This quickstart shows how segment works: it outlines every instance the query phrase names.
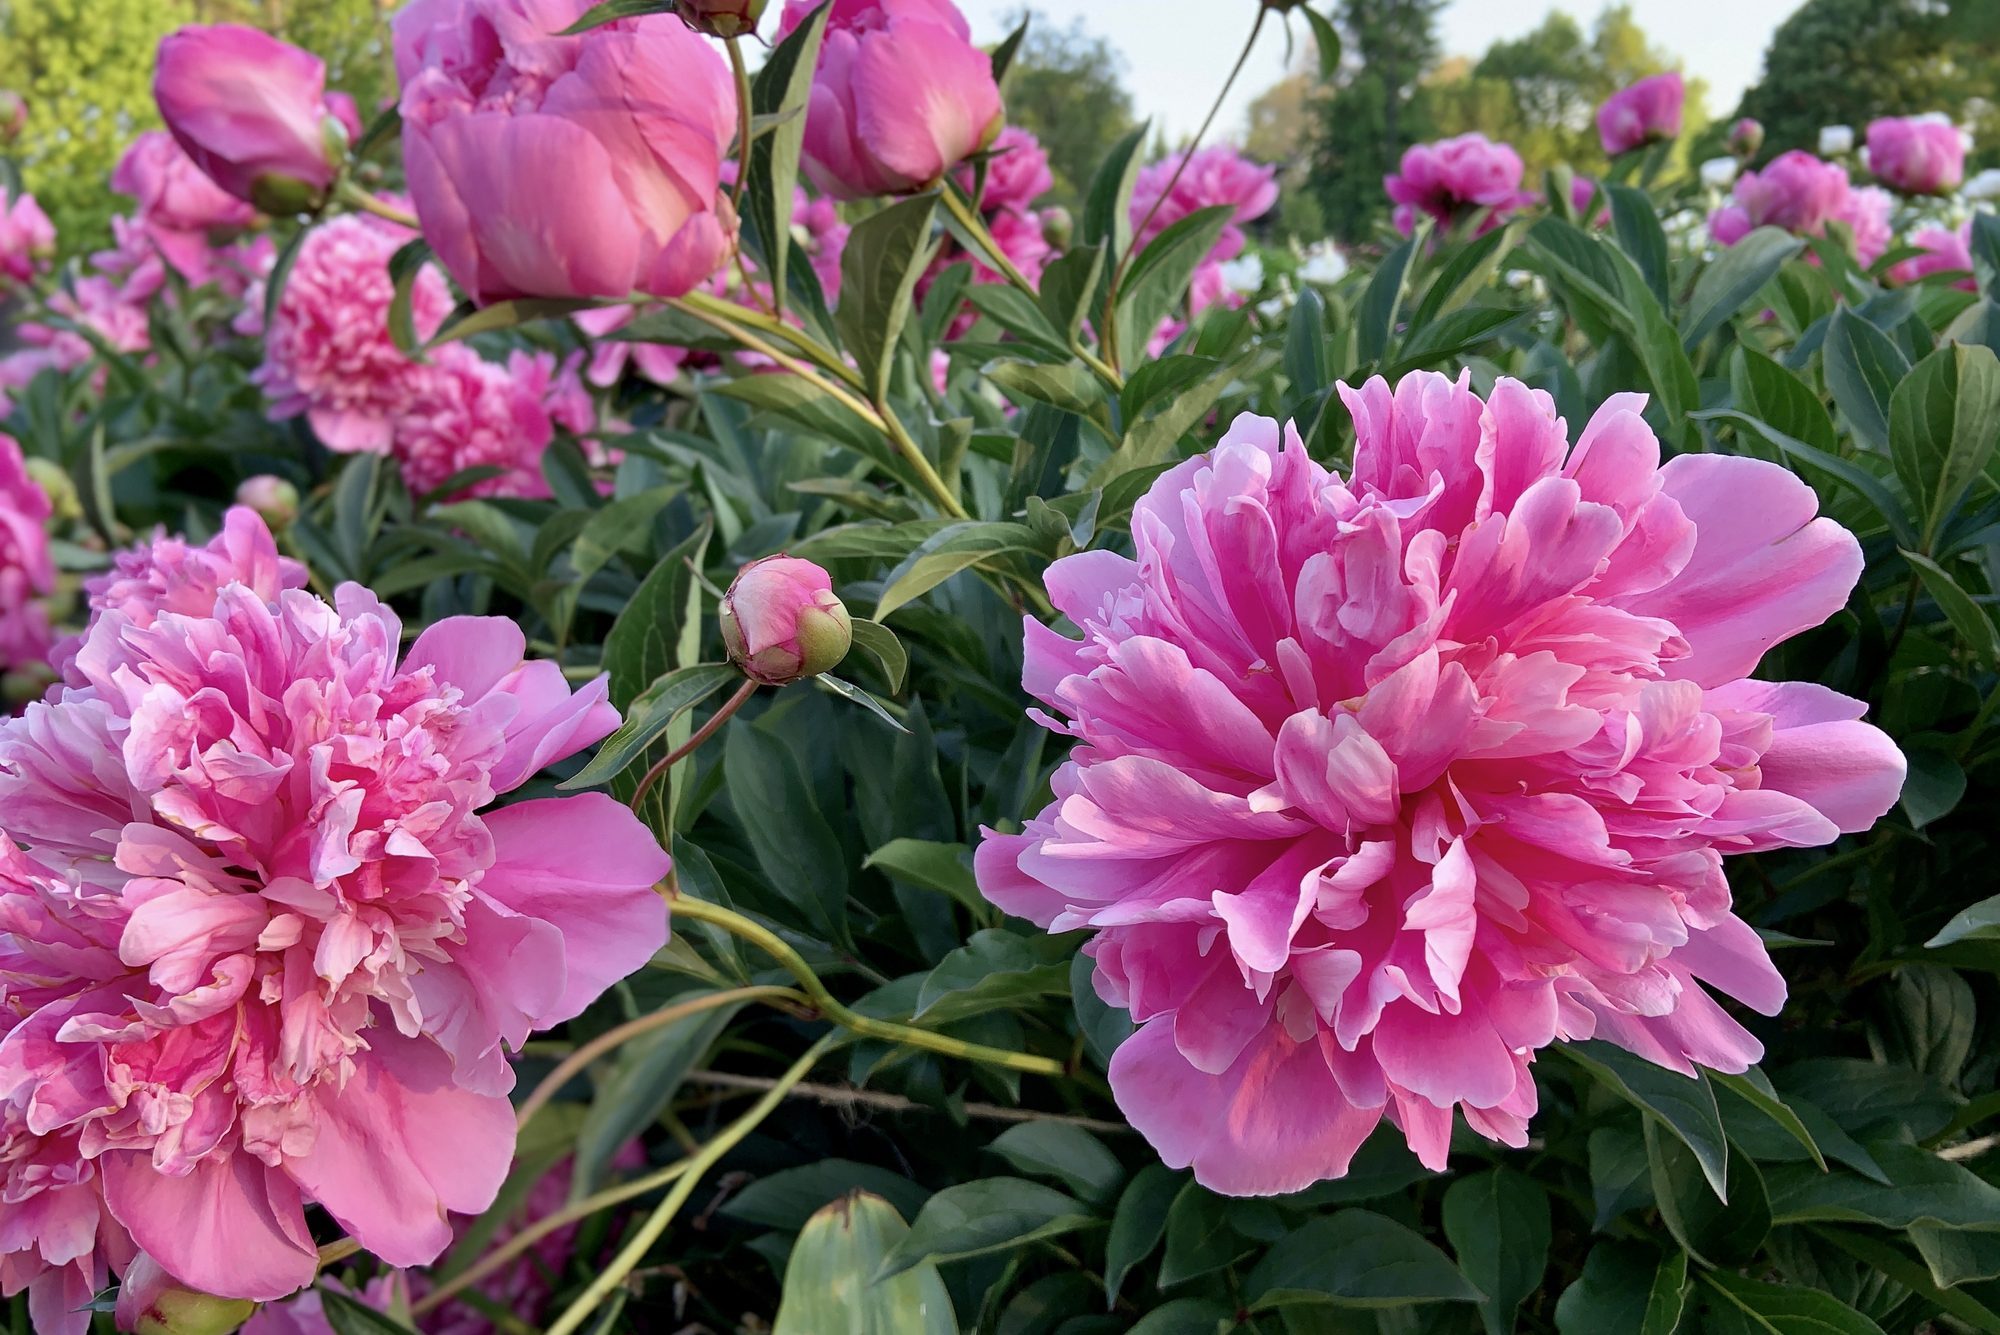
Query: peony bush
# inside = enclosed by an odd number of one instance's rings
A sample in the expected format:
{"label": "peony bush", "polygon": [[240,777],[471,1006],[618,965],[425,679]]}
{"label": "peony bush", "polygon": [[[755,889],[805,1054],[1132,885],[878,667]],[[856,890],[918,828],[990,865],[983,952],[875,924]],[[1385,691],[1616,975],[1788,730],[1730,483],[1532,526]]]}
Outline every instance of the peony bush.
{"label": "peony bush", "polygon": [[[399,95],[364,118],[314,55],[229,22],[169,34],[153,82],[165,129],[136,136],[105,188],[130,199],[106,250],[66,244],[10,168],[0,183],[0,1055],[0,1296],[23,1335],[740,1332],[744,1335],[1397,1335],[2000,1331],[2000,1050],[1993,1045],[2000,911],[1991,876],[2000,713],[1994,558],[2000,523],[2000,220],[1966,183],[1964,136],[1939,116],[1891,117],[1764,160],[1755,121],[1730,128],[1727,157],[1685,163],[1680,74],[1642,78],[1597,110],[1609,171],[1530,178],[1516,149],[1473,133],[1409,147],[1387,179],[1380,236],[1276,245],[1280,174],[1225,143],[1125,139],[1066,207],[1041,144],[1005,110],[1012,40],[986,52],[952,0],[410,0],[387,20]],[[1243,5],[1251,43],[1302,6]]]}

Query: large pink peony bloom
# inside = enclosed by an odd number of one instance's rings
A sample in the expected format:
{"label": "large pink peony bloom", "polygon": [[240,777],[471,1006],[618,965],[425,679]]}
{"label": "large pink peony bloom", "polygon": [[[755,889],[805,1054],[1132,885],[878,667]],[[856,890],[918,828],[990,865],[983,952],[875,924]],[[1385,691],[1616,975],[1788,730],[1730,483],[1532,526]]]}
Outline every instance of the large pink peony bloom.
{"label": "large pink peony bloom", "polygon": [[0,190],[0,294],[4,294],[12,284],[28,282],[45,269],[55,254],[56,234],[54,227],[32,194],[21,192],[10,199]]}
{"label": "large pink peony bloom", "polygon": [[1173,179],[1182,159],[1174,156],[1144,168],[1136,178],[1131,206],[1131,219],[1136,229],[1135,246],[1142,247],[1175,222],[1208,207],[1231,206],[1235,211],[1208,257],[1219,262],[1240,255],[1245,243],[1240,226],[1264,215],[1278,202],[1275,168],[1250,161],[1230,145],[1220,144],[1193,153],[1177,180]]}
{"label": "large pink peony bloom", "polygon": [[980,887],[998,906],[1058,932],[1089,927],[1097,990],[1141,1023],[1110,1066],[1118,1104],[1170,1164],[1229,1194],[1283,1193],[1337,1175],[1385,1114],[1430,1167],[1443,1167],[1455,1108],[1479,1134],[1520,1146],[1535,1106],[1532,1055],[1555,1039],[1606,1038],[1671,1069],[1745,1070],[1761,1049],[1701,984],[1775,1015],[1786,991],[1754,931],[1732,914],[1724,854],[1823,843],[1870,826],[1898,798],[1905,762],[1885,734],[1859,721],[1865,706],[1813,684],[1745,680],[1767,649],[1841,608],[1863,567],[1855,537],[1816,512],[1812,489],[1775,464],[1710,454],[1661,460],[1635,394],[1609,399],[1571,449],[1548,395],[1504,379],[1484,403],[1461,381],[1419,373],[1342,392],[1357,425],[1354,472],[1344,481],[1309,458],[1295,431],[1246,416],[1218,448],[1163,475],[1133,514],[1136,559],[1098,550],[1057,561],[1046,582],[1081,640],[1028,621],[1024,686],[1066,719],[1044,720],[1079,743],[1053,782],[1057,800],[1018,835],[989,834],[976,858]]}
{"label": "large pink peony bloom", "polygon": [[1968,140],[1945,115],[1935,113],[1919,116],[1878,118],[1867,126],[1867,161],[1870,172],[1896,189],[1912,194],[1942,194],[1952,192],[1963,182]]}
{"label": "large pink peony bloom", "polygon": [[[388,325],[394,290],[388,260],[415,234],[395,224],[368,215],[345,215],[312,229],[304,240],[283,289],[266,342],[264,365],[252,377],[264,388],[274,420],[305,415],[322,443],[338,452],[388,452],[399,417],[408,412],[418,393],[422,368],[397,349]],[[452,298],[441,274],[427,266],[418,274],[410,297],[416,335],[428,339],[451,310]]]}
{"label": "large pink peony bloom", "polygon": [[23,454],[15,438],[0,432],[0,674],[46,662],[52,645],[48,613],[40,601],[54,589],[55,573],[46,526],[53,508],[47,495],[28,475]]}
{"label": "large pink peony bloom", "polygon": [[1956,230],[1935,226],[1918,230],[1909,242],[1925,253],[1892,265],[1887,274],[1894,283],[1903,284],[1916,282],[1932,274],[1948,272],[1963,272],[1967,275],[1953,283],[1954,287],[1971,292],[1978,291],[1976,280],[1970,275],[1973,265],[1971,250],[1971,224],[1969,220]]}
{"label": "large pink peony bloom", "polygon": [[1802,236],[1823,235],[1826,222],[1839,217],[1851,191],[1846,170],[1837,163],[1827,162],[1801,150],[1790,150],[1773,160],[1761,171],[1744,171],[1733,186],[1734,204],[1719,211],[1711,220],[1711,234],[1720,245],[1731,245],[1758,226],[1775,226]]}
{"label": "large pink peony bloom", "polygon": [[736,93],[723,60],[704,40],[667,13],[622,20],[574,37],[554,36],[589,9],[588,0],[417,0],[394,20],[409,189],[426,236],[445,266],[476,303],[516,297],[624,297],[636,291],[678,297],[707,279],[726,259],[735,240],[735,219],[720,188],[719,164],[736,131]]}
{"label": "large pink peony bloom", "polygon": [[202,616],[157,609],[148,628],[119,610],[100,611],[74,664],[75,681],[0,730],[0,983],[10,1000],[0,1044],[0,1155],[11,1193],[64,1190],[78,1201],[40,1224],[9,1213],[10,1284],[94,1253],[116,1264],[124,1233],[183,1286],[227,1296],[275,1300],[312,1281],[317,1255],[302,1209],[313,1201],[389,1265],[428,1264],[451,1239],[447,1213],[485,1210],[509,1169],[514,1141],[507,1048],[579,1012],[664,943],[665,910],[653,887],[670,862],[636,817],[603,795],[492,805],[547,764],[589,746],[617,725],[601,680],[573,694],[553,662],[523,662],[523,634],[506,619],[457,618],[433,625],[402,652],[398,618],[362,587],[344,585],[332,606],[298,589],[271,598],[233,582]]}
{"label": "large pink peony bloom", "polygon": [[1597,111],[1596,122],[1602,147],[1607,154],[1615,156],[1648,144],[1679,137],[1682,125],[1685,90],[1682,77],[1678,72],[1670,71],[1644,78],[1612,94]]}
{"label": "large pink peony bloom", "polygon": [[1384,178],[1385,191],[1395,205],[1394,224],[1404,236],[1413,233],[1418,214],[1427,214],[1444,225],[1473,210],[1485,210],[1481,232],[1499,224],[1506,214],[1533,201],[1535,196],[1520,189],[1525,166],[1511,145],[1491,141],[1481,134],[1472,132],[1430,144],[1413,145],[1403,155],[1397,173]]}

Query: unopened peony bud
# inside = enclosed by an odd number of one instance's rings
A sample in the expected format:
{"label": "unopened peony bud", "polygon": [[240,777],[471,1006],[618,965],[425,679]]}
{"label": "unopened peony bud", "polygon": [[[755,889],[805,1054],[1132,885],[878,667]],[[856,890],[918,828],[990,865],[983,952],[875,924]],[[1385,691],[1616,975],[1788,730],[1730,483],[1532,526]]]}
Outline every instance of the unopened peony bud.
{"label": "unopened peony bud", "polygon": [[313,212],[323,205],[344,157],[326,134],[325,66],[316,56],[253,28],[232,24],[184,27],[161,41],[154,83],[155,98],[170,131],[192,159],[225,192],[275,216]]}
{"label": "unopened peony bud", "polygon": [[79,494],[69,474],[57,464],[45,458],[30,457],[25,460],[25,469],[29,477],[49,498],[53,517],[59,521],[81,518],[82,513]]}
{"label": "unopened peony bud", "polygon": [[273,529],[286,528],[297,518],[300,506],[300,495],[293,483],[274,475],[265,474],[251,477],[238,486],[236,502],[253,510]]}
{"label": "unopened peony bud", "polygon": [[749,678],[766,685],[782,686],[829,671],[845,657],[851,645],[851,621],[846,608],[833,591],[829,573],[813,562],[780,554],[750,563],[740,570],[720,606],[721,633],[730,658]]}
{"label": "unopened peony bud", "polygon": [[1755,157],[1763,145],[1765,130],[1760,121],[1750,117],[1742,117],[1732,126],[1727,143],[1729,150],[1740,159],[1747,160]]}
{"label": "unopened peony bud", "polygon": [[1071,246],[1074,234],[1074,222],[1069,210],[1057,206],[1053,206],[1040,211],[1040,219],[1043,237],[1052,250],[1065,251]]}
{"label": "unopened peony bud", "polygon": [[220,1298],[183,1289],[148,1255],[141,1253],[124,1272],[115,1314],[117,1328],[140,1335],[229,1335],[240,1328],[255,1312],[257,1304],[244,1300]]}
{"label": "unopened peony bud", "polygon": [[0,89],[0,147],[12,144],[25,129],[28,115],[27,102],[19,93],[8,89]]}
{"label": "unopened peony bud", "polygon": [[724,38],[745,36],[754,32],[766,6],[767,0],[675,0],[675,10],[687,25],[704,34]]}

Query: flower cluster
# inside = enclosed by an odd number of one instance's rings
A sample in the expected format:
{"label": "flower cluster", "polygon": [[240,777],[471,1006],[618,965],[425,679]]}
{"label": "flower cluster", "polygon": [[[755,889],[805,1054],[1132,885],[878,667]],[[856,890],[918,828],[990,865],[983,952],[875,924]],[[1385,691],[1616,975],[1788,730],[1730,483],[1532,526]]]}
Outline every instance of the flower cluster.
{"label": "flower cluster", "polygon": [[1710,233],[1718,245],[1733,246],[1756,227],[1770,226],[1808,237],[1824,236],[1828,223],[1839,222],[1851,229],[1857,259],[1867,265],[1886,251],[1891,237],[1890,216],[1894,202],[1886,192],[1874,187],[1854,188],[1844,167],[1800,150],[1789,150],[1758,171],[1744,171],[1734,180],[1734,203],[1717,211],[1710,220]]}
{"label": "flower cluster", "polygon": [[1865,705],[1815,685],[1747,680],[1767,648],[1840,609],[1863,567],[1859,546],[1791,472],[1751,458],[1686,454],[1664,465],[1637,395],[1613,395],[1571,446],[1548,395],[1503,378],[1484,402],[1461,380],[1419,373],[1341,391],[1357,428],[1351,476],[1331,474],[1271,420],[1241,418],[1219,447],[1162,475],[1133,513],[1134,557],[1091,550],[1052,565],[1046,586],[1080,639],[1028,620],[1024,688],[1060,715],[1043,721],[1078,744],[1054,780],[1055,802],[1018,835],[989,833],[976,858],[979,883],[992,902],[1055,932],[1088,929],[1097,992],[1141,1023],[1110,1064],[1118,1104],[1169,1162],[1225,1193],[1283,1193],[1338,1174],[1385,1115],[1431,1168],[1443,1167],[1455,1109],[1478,1134],[1522,1146],[1537,1097],[1528,1068],[1536,1050],[1559,1038],[1603,1037],[1672,1069],[1745,1070],[1762,1049],[1705,988],[1775,1015],[1786,992],[1757,935],[1732,913],[1723,856],[1782,846],[1813,846],[1870,826],[1898,797],[1905,763],[1889,738],[1860,720]]}
{"label": "flower cluster", "polygon": [[[92,591],[98,609],[60,689],[0,728],[0,987],[8,1002],[0,1045],[0,1168],[11,1215],[4,1241],[7,1292],[30,1285],[51,1332],[84,1328],[57,1305],[91,1292],[137,1248],[182,1286],[229,1297],[275,1300],[312,1281],[318,1257],[302,1211],[314,1201],[387,1263],[428,1263],[451,1239],[447,1212],[484,1210],[508,1171],[515,1136],[506,1048],[577,1013],[665,942],[665,908],[653,888],[670,864],[632,813],[600,794],[492,805],[543,767],[599,740],[617,725],[602,679],[573,693],[555,663],[523,661],[522,631],[506,619],[459,618],[432,625],[404,652],[398,618],[362,587],[345,585],[331,604],[299,589],[260,521],[244,510],[207,549],[157,542]],[[204,611],[197,595],[227,577]]]}

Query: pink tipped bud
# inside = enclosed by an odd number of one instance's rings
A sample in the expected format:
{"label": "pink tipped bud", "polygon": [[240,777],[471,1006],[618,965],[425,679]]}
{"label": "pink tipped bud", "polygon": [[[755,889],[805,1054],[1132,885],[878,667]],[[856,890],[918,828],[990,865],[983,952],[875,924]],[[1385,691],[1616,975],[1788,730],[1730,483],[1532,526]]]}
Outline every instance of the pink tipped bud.
{"label": "pink tipped bud", "polygon": [[1750,117],[1743,117],[1732,126],[1727,143],[1729,150],[1740,159],[1748,160],[1755,157],[1763,145],[1765,130],[1760,121]]}
{"label": "pink tipped bud", "polygon": [[325,95],[325,66],[316,56],[255,29],[233,24],[185,27],[163,39],[159,49],[154,84],[155,97],[169,130],[202,171],[227,193],[271,214],[311,213],[323,205],[343,159],[329,143],[324,124],[330,114]]}
{"label": "pink tipped bud", "polygon": [[756,30],[768,0],[675,0],[675,10],[688,26],[707,35],[728,38],[750,35]]}
{"label": "pink tipped bud", "polygon": [[293,483],[274,475],[265,474],[251,477],[238,486],[236,502],[253,510],[274,530],[289,526],[298,516],[301,496]]}
{"label": "pink tipped bud", "polygon": [[720,605],[720,627],[730,659],[750,678],[765,685],[781,686],[826,672],[843,660],[851,645],[852,632],[850,614],[833,590],[829,572],[809,561],[777,554],[742,567]]}
{"label": "pink tipped bud", "polygon": [[141,1253],[127,1268],[120,1287],[115,1316],[118,1329],[141,1335],[232,1335],[255,1313],[256,1303],[244,1300],[220,1298],[183,1289],[148,1255]]}

